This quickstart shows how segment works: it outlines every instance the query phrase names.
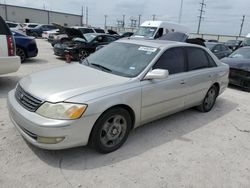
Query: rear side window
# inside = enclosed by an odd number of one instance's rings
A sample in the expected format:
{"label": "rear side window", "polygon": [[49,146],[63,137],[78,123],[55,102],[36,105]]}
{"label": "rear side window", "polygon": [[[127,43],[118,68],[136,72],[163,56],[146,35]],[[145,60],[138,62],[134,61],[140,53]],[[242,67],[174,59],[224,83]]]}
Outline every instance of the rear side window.
{"label": "rear side window", "polygon": [[191,47],[193,48],[189,48],[185,49],[187,50],[188,68],[189,71],[201,69],[210,67],[214,67],[215,65],[214,61],[211,58],[209,61],[209,55],[203,49],[195,48]]}
{"label": "rear side window", "polygon": [[159,59],[155,65],[154,64],[153,69],[165,69],[169,71],[169,74],[174,74],[178,73],[185,72],[185,59],[184,52],[182,48],[172,48],[163,53],[163,54]]}
{"label": "rear side window", "polygon": [[105,31],[101,29],[95,29],[96,33],[105,33]]}
{"label": "rear side window", "polygon": [[0,17],[0,35],[8,35],[12,33],[10,31],[4,20]]}

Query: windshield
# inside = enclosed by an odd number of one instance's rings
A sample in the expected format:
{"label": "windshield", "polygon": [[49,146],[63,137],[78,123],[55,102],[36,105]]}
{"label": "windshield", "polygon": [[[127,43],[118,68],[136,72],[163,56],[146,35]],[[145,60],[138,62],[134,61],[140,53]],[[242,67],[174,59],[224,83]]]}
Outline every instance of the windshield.
{"label": "windshield", "polygon": [[243,46],[250,46],[250,38],[246,38],[243,42]]}
{"label": "windshield", "polygon": [[232,58],[248,59],[250,59],[250,48],[241,48],[232,53],[229,57]]}
{"label": "windshield", "polygon": [[139,27],[139,28],[135,33],[135,35],[140,36],[149,37],[153,37],[157,29],[157,27]]}
{"label": "windshield", "polygon": [[206,47],[211,50],[213,49],[216,44],[210,43],[205,43]]}
{"label": "windshield", "polygon": [[149,64],[157,54],[160,50],[157,48],[151,47],[138,45],[134,44],[122,43],[114,42],[103,48],[99,50],[87,58],[87,64],[91,66],[91,64],[96,66],[92,66],[94,67],[101,67],[105,69],[109,72],[120,76],[129,77],[135,77],[139,75]]}
{"label": "windshield", "polygon": [[87,42],[91,42],[96,36],[95,34],[84,34],[84,36],[87,41]]}

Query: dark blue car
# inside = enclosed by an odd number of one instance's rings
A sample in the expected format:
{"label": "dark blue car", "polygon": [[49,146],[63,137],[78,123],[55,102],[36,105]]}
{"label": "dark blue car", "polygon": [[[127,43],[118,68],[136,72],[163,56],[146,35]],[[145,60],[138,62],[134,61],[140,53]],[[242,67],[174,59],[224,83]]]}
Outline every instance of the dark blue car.
{"label": "dark blue car", "polygon": [[15,40],[16,46],[16,54],[21,57],[21,62],[24,62],[27,58],[36,57],[38,53],[38,50],[36,42],[34,37],[30,37],[20,32],[12,30],[13,35]]}
{"label": "dark blue car", "polygon": [[26,29],[26,34],[29,36],[37,37],[41,37],[43,32],[45,31],[49,31],[53,30],[58,29],[56,26],[52,25],[39,25],[34,28],[32,28]]}

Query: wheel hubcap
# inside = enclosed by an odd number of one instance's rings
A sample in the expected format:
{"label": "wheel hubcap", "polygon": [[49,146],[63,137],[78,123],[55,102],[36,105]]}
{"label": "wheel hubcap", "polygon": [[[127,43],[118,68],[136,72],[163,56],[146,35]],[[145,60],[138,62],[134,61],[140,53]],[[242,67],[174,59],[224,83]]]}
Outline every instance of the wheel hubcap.
{"label": "wheel hubcap", "polygon": [[82,60],[84,60],[88,55],[88,53],[84,51],[81,51],[79,55],[79,59]]}
{"label": "wheel hubcap", "polygon": [[210,109],[213,105],[216,97],[216,93],[215,89],[211,89],[207,94],[207,96],[205,100],[205,105],[206,109]]}
{"label": "wheel hubcap", "polygon": [[100,139],[102,144],[106,147],[113,147],[117,145],[121,142],[125,135],[127,127],[127,123],[124,117],[120,115],[115,115],[111,117],[104,123],[104,124],[101,131]]}

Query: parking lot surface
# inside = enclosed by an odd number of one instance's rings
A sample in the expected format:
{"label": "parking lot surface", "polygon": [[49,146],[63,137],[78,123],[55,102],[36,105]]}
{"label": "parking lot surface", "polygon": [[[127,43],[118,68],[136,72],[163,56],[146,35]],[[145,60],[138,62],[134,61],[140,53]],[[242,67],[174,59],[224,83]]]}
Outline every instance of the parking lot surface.
{"label": "parking lot surface", "polygon": [[[237,88],[230,88],[218,99],[214,109],[208,113],[201,113],[193,109],[187,110],[143,126],[132,132],[123,147],[113,153],[102,155],[86,147],[82,147],[59,151],[50,151],[39,149],[25,142],[9,120],[6,99],[8,93],[22,77],[34,72],[65,64],[63,60],[56,58],[50,45],[44,40],[37,40],[39,54],[37,58],[31,59],[24,63],[17,73],[0,76],[0,187],[99,187],[103,188],[136,187],[146,188],[161,187],[214,187],[223,188],[250,187],[250,93],[242,91]],[[69,74],[64,76],[73,76]]]}

